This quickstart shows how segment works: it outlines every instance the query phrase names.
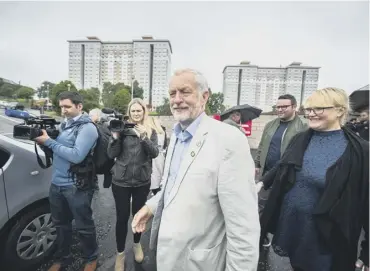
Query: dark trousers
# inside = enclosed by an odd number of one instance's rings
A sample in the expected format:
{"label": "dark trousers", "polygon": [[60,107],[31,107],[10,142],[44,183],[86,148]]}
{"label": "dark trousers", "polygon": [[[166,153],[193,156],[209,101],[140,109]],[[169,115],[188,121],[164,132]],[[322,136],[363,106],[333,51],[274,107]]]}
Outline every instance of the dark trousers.
{"label": "dark trousers", "polygon": [[[132,196],[132,214],[133,216],[145,205],[150,188],[150,184],[144,186],[138,187],[121,187],[116,185],[112,182],[112,190],[115,201],[116,209],[116,235],[117,251],[122,253],[125,249],[125,246],[128,229],[128,222],[130,215],[130,200]],[[134,235],[134,243],[140,243],[141,234],[136,232]]]}
{"label": "dark trousers", "polygon": [[[263,187],[260,191],[258,195],[258,203],[260,218],[262,214],[266,204],[271,191],[271,187],[267,190],[266,191]],[[264,235],[265,242],[269,242],[267,234],[265,237]],[[268,170],[264,170],[264,173],[268,172],[266,171]]]}
{"label": "dark trousers", "polygon": [[95,225],[92,216],[91,204],[94,191],[91,189],[83,190],[77,189],[74,185],[68,186],[59,186],[52,184],[49,193],[49,199],[51,210],[52,219],[57,231],[57,239],[56,243],[58,248],[55,257],[58,262],[62,262],[71,257],[70,252],[70,248],[72,244],[72,220],[74,219],[78,236],[81,244],[83,257],[86,262],[90,262],[97,259],[98,253],[98,249],[96,237]]}

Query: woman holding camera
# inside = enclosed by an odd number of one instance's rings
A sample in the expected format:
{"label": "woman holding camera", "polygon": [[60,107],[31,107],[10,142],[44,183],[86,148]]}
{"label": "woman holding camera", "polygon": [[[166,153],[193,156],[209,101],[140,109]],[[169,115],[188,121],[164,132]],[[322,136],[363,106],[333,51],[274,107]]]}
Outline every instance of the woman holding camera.
{"label": "woman holding camera", "polygon": [[[156,132],[152,129],[148,123],[148,113],[145,104],[141,99],[135,98],[128,104],[128,112],[129,122],[136,124],[134,128],[130,128],[120,132],[113,132],[108,147],[108,157],[117,159],[112,169],[112,190],[116,206],[116,232],[117,254],[115,267],[115,271],[124,271],[125,254],[124,253],[130,213],[130,200],[132,196],[132,215],[134,216],[145,204],[149,192],[152,168],[152,160],[158,156],[159,151],[157,145],[158,141]],[[136,233],[134,236],[134,243],[133,250],[136,262],[141,263],[144,258],[143,250],[140,244],[140,239],[141,235]]]}

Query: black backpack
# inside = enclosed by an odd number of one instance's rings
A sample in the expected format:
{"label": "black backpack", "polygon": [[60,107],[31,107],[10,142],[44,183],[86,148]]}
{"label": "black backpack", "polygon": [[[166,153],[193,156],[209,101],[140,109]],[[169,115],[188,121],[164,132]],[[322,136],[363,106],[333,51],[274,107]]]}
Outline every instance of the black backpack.
{"label": "black backpack", "polygon": [[105,174],[109,173],[114,164],[114,159],[110,159],[108,156],[107,152],[109,140],[111,133],[109,129],[103,124],[98,123],[98,124],[93,123],[97,129],[98,133],[98,138],[95,146],[92,152],[92,158],[95,168],[95,173],[98,174]]}
{"label": "black backpack", "polygon": [[[96,128],[98,133],[98,138],[95,146],[81,163],[77,164],[73,164],[70,166],[69,173],[71,177],[74,181],[77,188],[82,189],[87,187],[91,187],[91,181],[94,180],[94,176],[102,174],[109,175],[110,171],[114,164],[114,159],[110,159],[107,154],[108,145],[111,134],[108,128],[101,124],[96,124],[92,122]],[[75,131],[75,136],[77,136],[79,127]]]}
{"label": "black backpack", "polygon": [[[114,159],[109,159],[107,152],[109,140],[111,133],[109,129],[104,124],[91,122],[96,128],[98,133],[98,136],[95,147],[91,151],[90,153],[82,163],[84,164],[93,162],[93,167],[91,170],[93,171],[93,175],[98,174],[98,175],[103,174],[109,174],[111,169],[114,164]],[[77,136],[79,130],[79,126],[75,131],[75,136]],[[88,159],[91,162],[87,162]],[[80,124],[80,126],[84,124]],[[91,166],[88,167],[91,168]]]}

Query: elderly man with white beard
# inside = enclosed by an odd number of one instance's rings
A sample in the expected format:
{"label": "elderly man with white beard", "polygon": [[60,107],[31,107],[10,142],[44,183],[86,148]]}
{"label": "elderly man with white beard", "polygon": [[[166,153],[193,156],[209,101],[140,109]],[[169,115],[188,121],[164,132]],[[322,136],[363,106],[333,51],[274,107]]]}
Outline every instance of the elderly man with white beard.
{"label": "elderly man with white beard", "polygon": [[171,111],[177,122],[168,148],[162,183],[164,188],[146,203],[146,204],[135,216],[132,223],[133,232],[144,232],[149,219],[153,217],[150,245],[152,249],[157,249],[157,270],[165,271],[256,271],[258,263],[260,230],[256,189],[254,179],[254,164],[246,137],[235,128],[207,116],[204,112],[209,93],[206,79],[200,72],[190,69],[176,71],[170,82],[169,91]]}

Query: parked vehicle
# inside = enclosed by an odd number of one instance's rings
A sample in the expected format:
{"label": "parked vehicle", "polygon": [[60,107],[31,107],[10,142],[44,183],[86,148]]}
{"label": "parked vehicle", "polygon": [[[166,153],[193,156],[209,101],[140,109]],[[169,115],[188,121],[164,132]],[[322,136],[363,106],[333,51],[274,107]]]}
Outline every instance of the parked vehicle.
{"label": "parked vehicle", "polygon": [[0,101],[0,108],[4,108],[9,106],[8,102],[4,101]]}
{"label": "parked vehicle", "polygon": [[[56,230],[52,223],[48,198],[48,194],[51,180],[51,168],[45,170],[40,168],[37,162],[33,143],[27,143],[0,135],[0,262],[1,270],[20,271],[25,269],[29,270],[38,265],[51,255],[54,251],[56,235]],[[43,159],[43,152],[39,150],[40,157]]]}
{"label": "parked vehicle", "polygon": [[24,106],[20,104],[15,104],[17,105],[12,105],[8,107],[5,108],[5,115],[11,117],[25,119],[29,118],[30,116],[29,112],[28,112],[24,110]]}

